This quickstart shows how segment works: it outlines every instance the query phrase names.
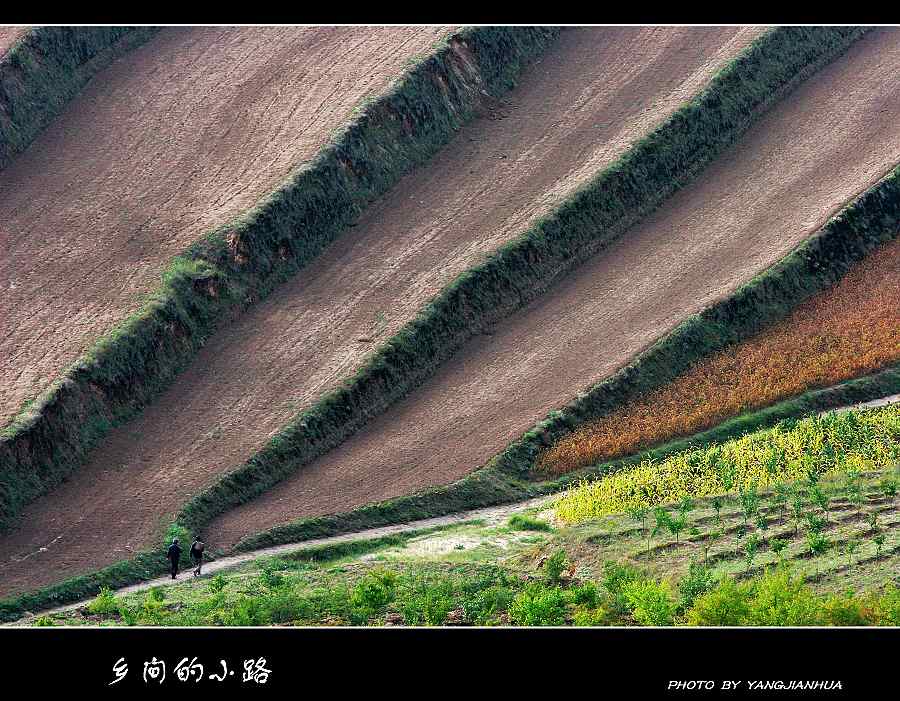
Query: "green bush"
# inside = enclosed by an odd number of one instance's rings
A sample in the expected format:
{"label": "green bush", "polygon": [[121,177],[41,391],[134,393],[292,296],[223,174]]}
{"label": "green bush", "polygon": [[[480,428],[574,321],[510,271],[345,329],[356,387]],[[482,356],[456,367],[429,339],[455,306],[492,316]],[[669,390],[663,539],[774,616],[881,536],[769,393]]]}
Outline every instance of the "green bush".
{"label": "green bush", "polygon": [[678,582],[678,589],[680,596],[679,606],[678,607],[679,611],[685,611],[692,606],[697,597],[708,592],[714,587],[716,583],[710,568],[700,563],[694,562],[690,562],[688,573]]}
{"label": "green bush", "polygon": [[436,626],[444,623],[449,613],[454,607],[454,587],[451,581],[444,579],[436,581],[425,578],[415,581],[400,603],[399,607],[407,625],[423,625]]}
{"label": "green bush", "polygon": [[676,607],[671,587],[667,582],[656,582],[649,579],[631,581],[626,584],[623,592],[631,614],[639,624],[654,626],[668,626],[673,624]]}
{"label": "green bush", "polygon": [[217,610],[215,617],[220,624],[226,626],[268,626],[272,621],[269,613],[260,597],[241,594],[229,608]]}
{"label": "green bush", "polygon": [[857,597],[850,591],[842,595],[833,595],[827,598],[821,605],[822,624],[834,626],[862,626],[872,623],[867,616],[866,601]]}
{"label": "green bush", "polygon": [[798,577],[793,576],[788,568],[780,567],[769,571],[754,580],[749,607],[748,623],[752,625],[769,626],[796,626],[817,625],[821,623],[820,604],[814,592]]}
{"label": "green bush", "polygon": [[586,582],[566,590],[566,596],[568,601],[574,605],[592,608],[596,607],[600,601],[600,597],[596,585],[592,582]]}
{"label": "green bush", "polygon": [[355,586],[350,597],[350,602],[360,622],[365,622],[384,608],[394,600],[397,577],[395,573],[384,570],[373,570],[360,579]]}
{"label": "green bush", "polygon": [[113,592],[109,588],[103,587],[97,597],[87,605],[87,610],[92,614],[107,615],[118,611],[118,603]]}
{"label": "green bush", "polygon": [[519,530],[542,531],[551,531],[552,529],[549,523],[528,516],[523,514],[515,514],[508,520],[508,525],[512,528]]}
{"label": "green bush", "polygon": [[615,621],[613,614],[608,610],[602,606],[594,608],[580,606],[575,608],[573,615],[573,622],[575,626],[582,627],[595,627],[612,625]]}
{"label": "green bush", "polygon": [[515,597],[509,607],[509,615],[512,623],[522,626],[561,626],[565,624],[567,610],[565,594],[559,587],[548,588],[538,583],[531,583]]}
{"label": "green bush", "polygon": [[211,578],[208,583],[208,586],[211,592],[216,593],[222,592],[228,584],[228,579],[221,571]]}
{"label": "green bush", "polygon": [[608,561],[604,564],[602,585],[608,594],[611,607],[614,612],[621,614],[628,612],[629,606],[625,593],[625,589],[630,583],[644,579],[645,575],[634,566],[627,564],[622,564],[612,561]]}
{"label": "green bush", "polygon": [[463,611],[467,622],[476,625],[494,625],[500,622],[500,615],[506,612],[514,599],[515,593],[510,587],[498,585],[492,585],[465,598],[463,602]]}
{"label": "green bush", "polygon": [[691,608],[687,611],[686,618],[688,624],[698,626],[739,626],[746,625],[750,615],[750,604],[751,588],[749,584],[739,583],[730,578],[725,578],[714,588],[696,598]]}
{"label": "green bush", "polygon": [[551,584],[556,584],[560,582],[562,573],[568,568],[569,564],[565,551],[561,549],[548,557],[543,566],[548,580]]}

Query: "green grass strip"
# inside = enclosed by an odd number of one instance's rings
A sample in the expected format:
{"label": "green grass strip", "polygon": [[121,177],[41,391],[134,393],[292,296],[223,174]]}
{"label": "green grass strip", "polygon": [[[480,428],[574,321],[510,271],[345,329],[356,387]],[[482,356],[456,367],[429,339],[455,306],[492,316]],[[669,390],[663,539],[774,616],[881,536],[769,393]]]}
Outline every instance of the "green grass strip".
{"label": "green grass strip", "polygon": [[159,30],[153,27],[72,27],[44,26],[30,29],[14,43],[0,61],[0,169],[6,166],[14,156],[25,149],[97,72],[128,51],[145,42]]}
{"label": "green grass strip", "polygon": [[[844,50],[865,31],[860,28],[780,28],[763,35],[719,73],[703,91],[620,158],[517,239],[504,246],[482,264],[467,271],[446,287],[417,317],[383,345],[352,378],[291,421],[254,456],[192,499],[184,508],[178,520],[198,531],[215,516],[251,499],[345,440],[365,423],[416,388],[468,340],[537,297],[566,272],[623,233],[689,181],[739,137],[773,102]],[[714,344],[694,334],[704,352]],[[508,493],[508,485],[491,483],[501,493]]]}
{"label": "green grass strip", "polygon": [[388,93],[368,104],[311,162],[294,171],[286,182],[255,208],[207,235],[175,259],[163,275],[163,282],[141,309],[96,343],[38,398],[26,406],[0,433],[0,531],[11,529],[23,507],[61,482],[81,466],[87,453],[111,428],[135,416],[184,369],[214,330],[306,265],[357,218],[363,209],[413,168],[424,163],[452,138],[456,131],[475,116],[485,91],[498,95],[511,88],[526,63],[547,47],[559,29],[532,27],[478,27],[464,30],[442,41],[433,53],[412,67]]}

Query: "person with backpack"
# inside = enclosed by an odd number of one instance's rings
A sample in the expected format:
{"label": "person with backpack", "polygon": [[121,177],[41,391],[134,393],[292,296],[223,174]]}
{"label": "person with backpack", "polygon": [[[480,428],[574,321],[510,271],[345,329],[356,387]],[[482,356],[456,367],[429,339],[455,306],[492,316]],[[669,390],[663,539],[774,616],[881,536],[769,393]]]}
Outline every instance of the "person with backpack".
{"label": "person with backpack", "polygon": [[171,576],[173,580],[177,578],[179,561],[181,553],[181,549],[178,538],[174,538],[171,545],[169,547],[167,553],[167,557],[170,561],[171,565]]}
{"label": "person with backpack", "polygon": [[205,545],[198,537],[196,537],[190,548],[190,556],[197,565],[194,571],[194,576],[199,576],[201,573],[202,562]]}

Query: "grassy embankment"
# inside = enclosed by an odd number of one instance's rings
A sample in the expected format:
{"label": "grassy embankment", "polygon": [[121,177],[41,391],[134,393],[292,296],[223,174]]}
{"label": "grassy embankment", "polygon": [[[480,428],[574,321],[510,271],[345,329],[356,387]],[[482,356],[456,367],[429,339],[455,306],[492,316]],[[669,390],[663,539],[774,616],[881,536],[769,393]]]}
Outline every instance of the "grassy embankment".
{"label": "grassy embankment", "polygon": [[148,40],[159,29],[151,27],[46,27],[34,27],[25,32],[0,60],[0,168],[5,167],[16,154],[24,150],[96,73],[121,55]]}

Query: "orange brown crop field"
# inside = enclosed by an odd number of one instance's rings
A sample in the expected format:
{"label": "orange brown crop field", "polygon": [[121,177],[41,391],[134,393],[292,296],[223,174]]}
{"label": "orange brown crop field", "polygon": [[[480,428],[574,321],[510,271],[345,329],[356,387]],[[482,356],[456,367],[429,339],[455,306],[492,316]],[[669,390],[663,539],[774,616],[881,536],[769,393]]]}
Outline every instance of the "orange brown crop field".
{"label": "orange brown crop field", "polygon": [[900,240],[895,240],[867,257],[835,285],[801,304],[790,316],[752,338],[702,360],[674,382],[578,430],[545,452],[538,461],[537,469],[553,476],[632,453],[679,436],[691,435],[747,411],[761,408],[806,391],[861,376],[900,360]]}

